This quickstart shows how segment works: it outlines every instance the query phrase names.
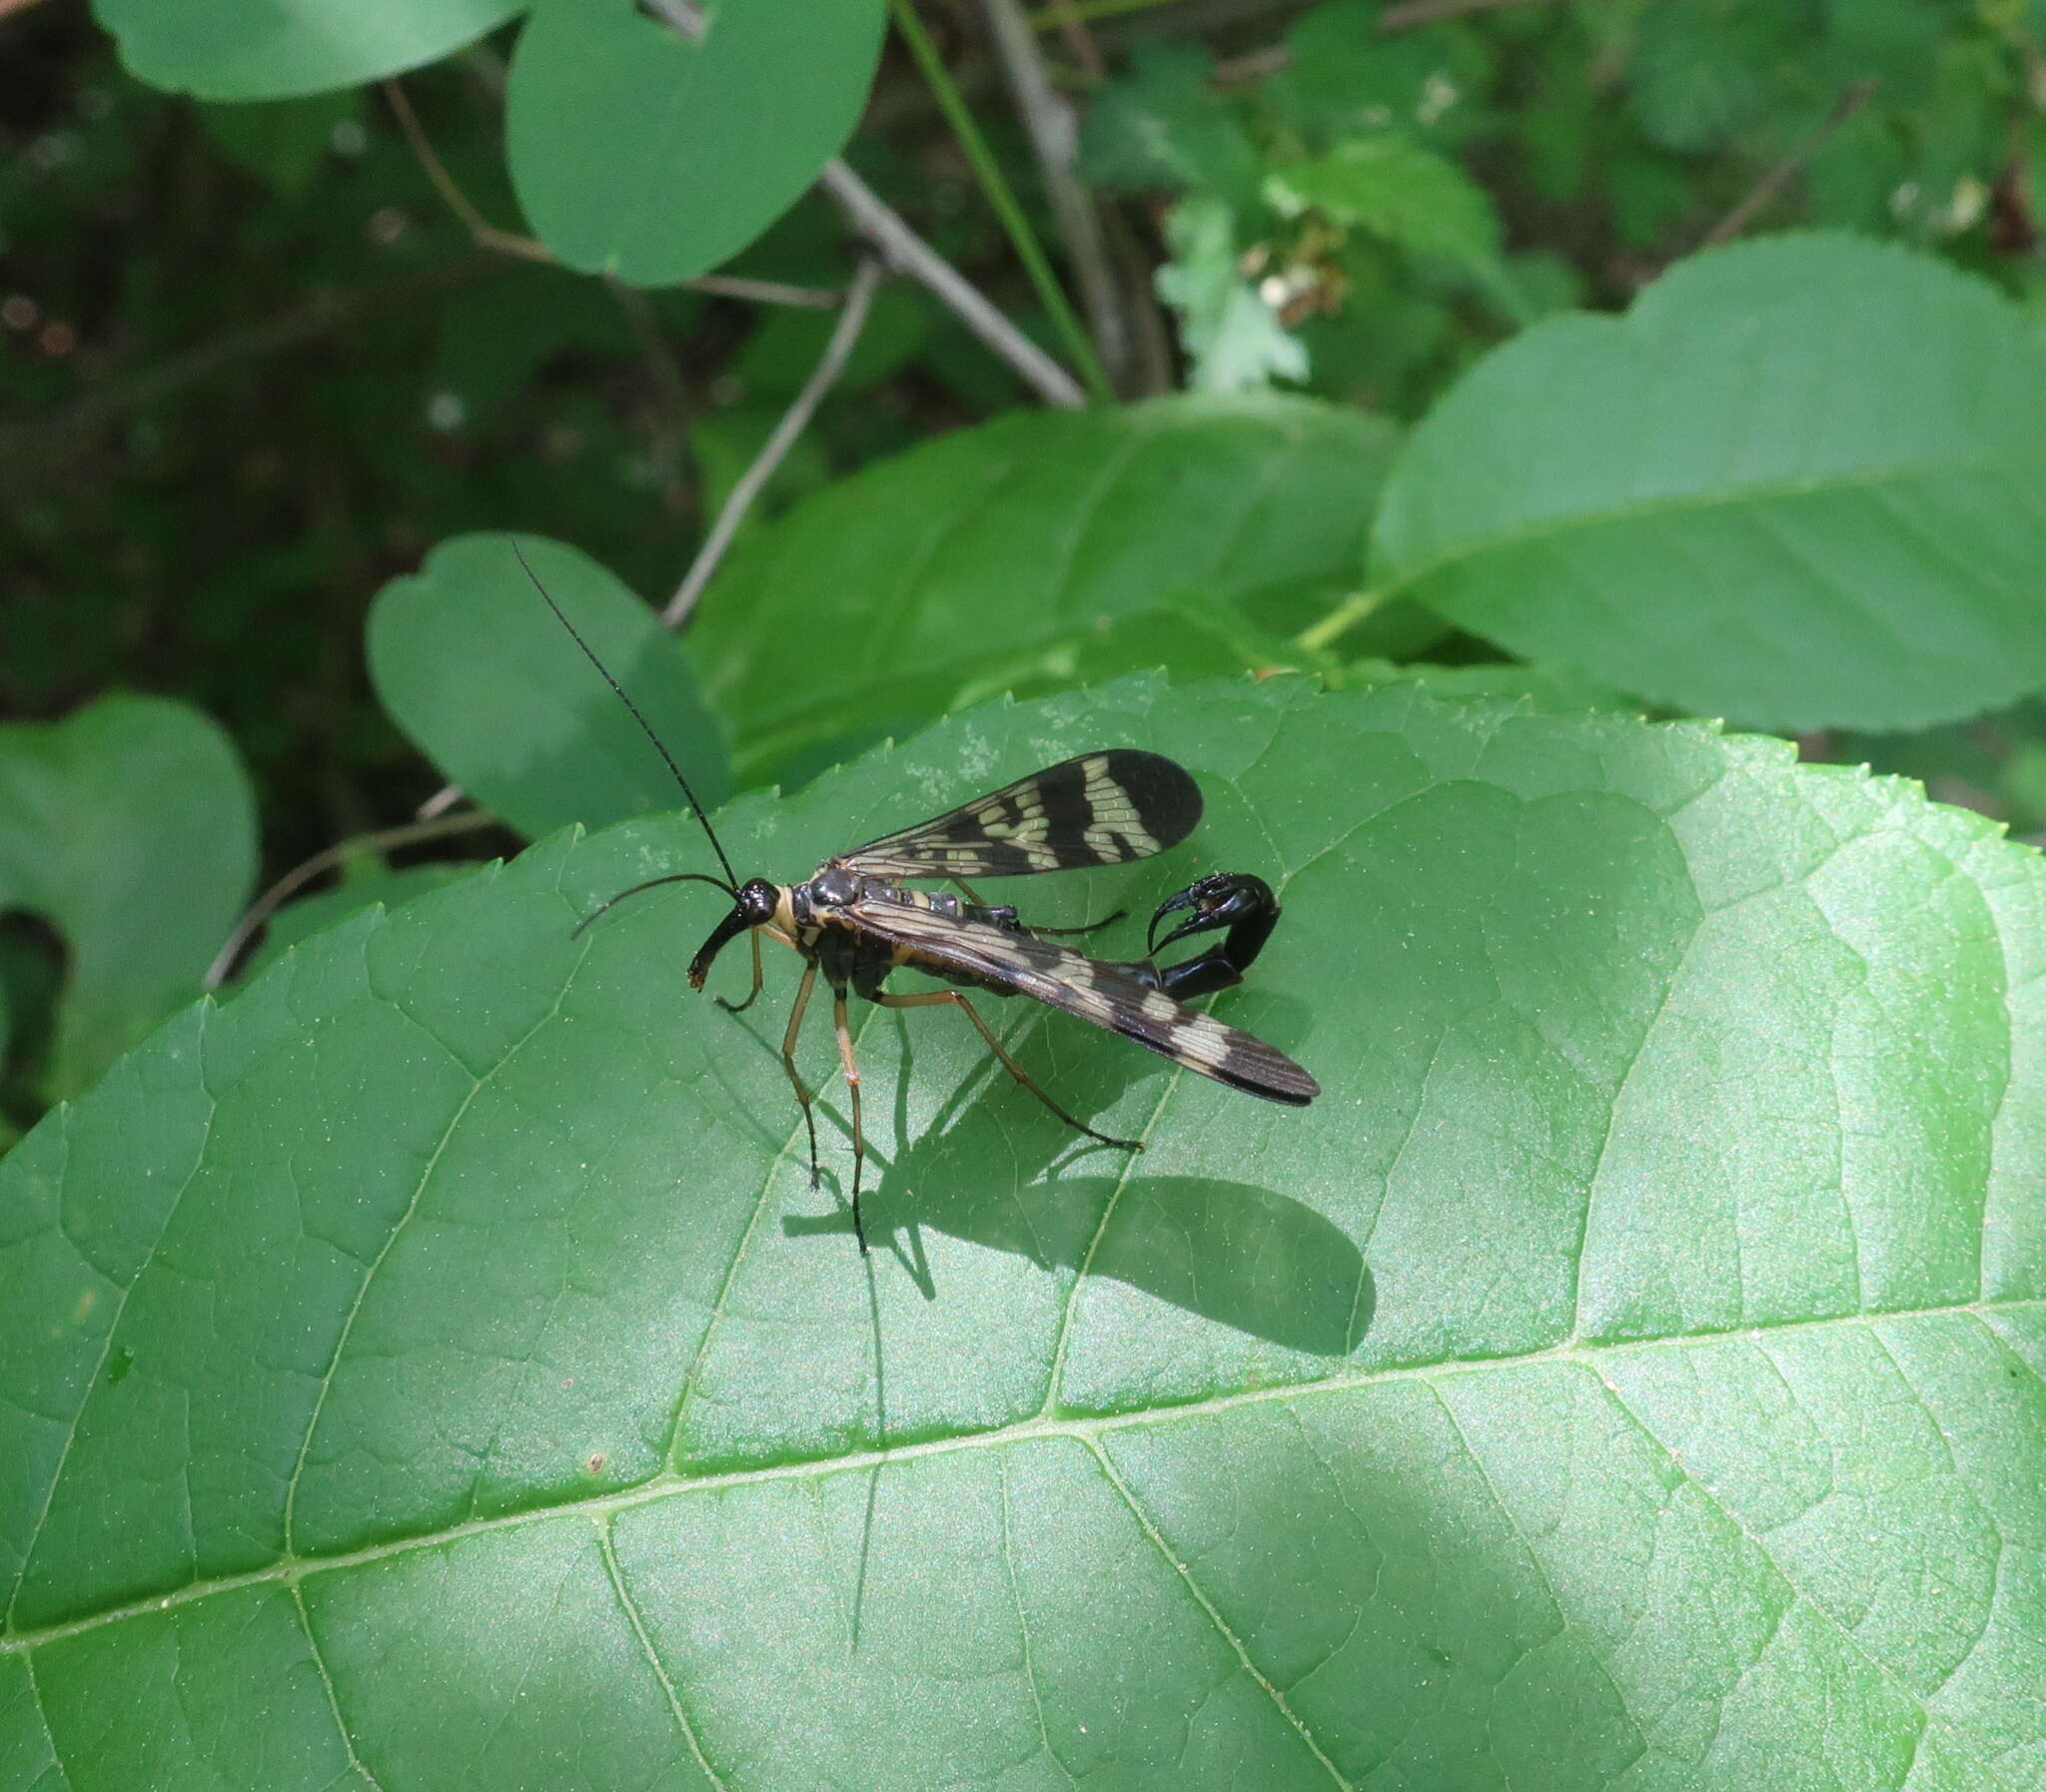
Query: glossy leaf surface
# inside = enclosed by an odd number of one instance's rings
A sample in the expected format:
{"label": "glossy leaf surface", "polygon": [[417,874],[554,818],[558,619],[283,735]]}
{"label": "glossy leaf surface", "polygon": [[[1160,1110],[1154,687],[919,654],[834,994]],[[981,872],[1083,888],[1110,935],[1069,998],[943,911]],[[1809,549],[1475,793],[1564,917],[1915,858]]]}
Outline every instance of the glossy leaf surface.
{"label": "glossy leaf surface", "polygon": [[1978,712],[2046,684],[2046,351],[2035,328],[1986,284],[1909,250],[1818,234],[1761,241],[1686,261],[1648,289],[1623,320],[1580,315],[1546,321],[1490,356],[1420,426],[1389,484],[1374,542],[1374,582],[1396,586],[1528,659],[1562,663],[1660,704],[1785,729],[1916,726]]}
{"label": "glossy leaf surface", "polygon": [[[1309,401],[1272,396],[1165,400],[1105,413],[1013,415],[871,467],[803,501],[745,545],[711,587],[689,636],[708,694],[735,730],[741,779],[750,783],[919,725],[960,698],[990,695],[1003,668],[1068,662],[1084,677],[1180,661],[1161,610],[1182,602],[1215,616],[1266,590],[1320,579],[1339,585],[1360,575],[1365,533],[1398,437],[1383,421]],[[1221,617],[1185,631],[1190,669],[1209,672]],[[1142,634],[1146,657],[1125,656],[1115,643]]]}
{"label": "glossy leaf surface", "polygon": [[[447,775],[512,827],[534,837],[577,820],[593,825],[672,807],[682,798],[659,753],[552,613],[513,553],[510,535],[477,534],[453,538],[433,550],[418,573],[394,580],[378,594],[367,629],[370,670],[386,709]],[[595,560],[565,544],[522,533],[516,540],[534,575],[645,717],[705,803],[720,801],[730,788],[725,747],[680,650],[647,606]]]}
{"label": "glossy leaf surface", "polygon": [[256,864],[254,800],[235,748],[211,719],[184,704],[157,698],[105,698],[58,723],[0,726],[0,910],[26,910],[48,921],[64,942],[67,960],[44,1079],[52,1100],[74,1096],[175,1009],[192,999],[248,895]]}
{"label": "glossy leaf surface", "polygon": [[703,8],[703,34],[692,40],[634,0],[539,0],[517,46],[507,95],[507,153],[519,200],[535,233],[566,266],[648,287],[674,284],[713,269],[755,239],[807,188],[856,123],[879,54],[884,0],[723,0]]}
{"label": "glossy leaf surface", "polygon": [[[1179,690],[1140,679],[1082,696],[979,710],[780,802],[748,796],[723,818],[737,858],[777,872],[1074,749],[1121,741],[1175,754],[1202,778],[1210,813],[1188,848],[1124,875],[1011,885],[1047,921],[1134,907],[1219,864],[1272,875],[1287,915],[1249,985],[1216,1005],[1307,1062],[1328,1092],[1305,1113],[1260,1106],[1055,1016],[988,1003],[1030,1067],[1081,1113],[1148,1140],[1138,1160],[1087,1149],[997,1074],[953,1016],[860,1014],[883,1250],[862,1265],[830,1188],[812,1193],[774,1046],[790,979],[740,1024],[684,990],[681,967],[716,903],[694,888],[647,897],[574,941],[563,924],[619,882],[701,858],[681,818],[547,840],[514,863],[313,938],[230,1002],[187,1012],[0,1167],[0,1585],[15,1586],[0,1654],[0,1755],[9,1783],[95,1788],[923,1785],[1548,1788],[2011,1787],[2037,1779],[2046,1606],[2046,1242],[2041,865],[1972,816],[1712,730],[1266,682]],[[842,1100],[826,1086],[826,1174],[846,1170]]]}
{"label": "glossy leaf surface", "polygon": [[241,0],[95,0],[95,17],[119,40],[123,61],[137,77],[156,86],[213,100],[246,101],[282,99],[350,87],[419,67],[473,42],[520,10],[521,0],[271,0],[252,7]]}

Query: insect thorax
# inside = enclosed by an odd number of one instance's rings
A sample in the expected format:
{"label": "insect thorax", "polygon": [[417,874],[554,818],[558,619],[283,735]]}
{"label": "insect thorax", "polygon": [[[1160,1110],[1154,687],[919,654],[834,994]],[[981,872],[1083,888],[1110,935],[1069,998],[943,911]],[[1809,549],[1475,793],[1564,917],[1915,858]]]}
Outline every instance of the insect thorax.
{"label": "insect thorax", "polygon": [[877,902],[924,909],[954,921],[981,914],[949,893],[912,890],[890,878],[865,875],[828,860],[809,881],[792,891],[792,909],[798,925],[830,922],[858,904]]}

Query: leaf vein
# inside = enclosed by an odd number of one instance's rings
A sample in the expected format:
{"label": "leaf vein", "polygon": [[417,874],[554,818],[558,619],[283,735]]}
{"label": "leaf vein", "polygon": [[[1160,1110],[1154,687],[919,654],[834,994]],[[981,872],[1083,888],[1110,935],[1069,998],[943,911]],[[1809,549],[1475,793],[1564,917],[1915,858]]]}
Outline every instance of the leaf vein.
{"label": "leaf vein", "polygon": [[616,1559],[611,1515],[603,1513],[598,1524],[600,1555],[612,1590],[649,1667],[661,1687],[676,1726],[693,1757],[712,1786],[724,1792],[725,1782],[709,1764],[694,1726],[688,1716],[674,1684],[658,1654],[635,1602],[631,1597]]}
{"label": "leaf vein", "polygon": [[372,1792],[382,1792],[381,1784],[357,1754],[352,1734],[340,1708],[338,1689],[319,1644],[301,1586],[296,1580],[289,1583],[290,1596],[308,1645],[309,1657],[321,1680],[339,1738],[353,1770]]}
{"label": "leaf vein", "polygon": [[1600,1371],[1594,1359],[1584,1365],[1598,1378],[1619,1413],[1652,1445],[1662,1451],[1692,1489],[1741,1537],[1753,1547],[1794,1601],[1830,1631],[1852,1655],[1864,1664],[1870,1674],[1909,1704],[1916,1713],[1920,1732],[1937,1726],[1960,1756],[1978,1765],[1996,1785],[2017,1792],[2015,1785],[1996,1770],[1994,1762],[1967,1745],[1956,1726],[1931,1709],[1930,1703],[1877,1658],[1848,1625],[1805,1592],[1769,1546],[1766,1536],[1742,1521],[1686,1461],[1677,1446],[1663,1439],[1628,1403],[1616,1385]]}
{"label": "leaf vein", "polygon": [[1283,1691],[1258,1668],[1248,1648],[1194,1576],[1189,1565],[1179,1560],[1134,1492],[1093,1438],[1085,1441],[1111,1487],[1123,1501],[1143,1535],[1182,1583],[1216,1632],[1236,1656],[1242,1671],[1257,1685],[1327,1773],[1332,1783],[1348,1792],[1356,1790],[1319,1743],[1310,1726],[1293,1710]]}
{"label": "leaf vein", "polygon": [[283,1556],[264,1568],[186,1585],[42,1627],[0,1635],[0,1655],[19,1653],[116,1623],[208,1597],[320,1572],[341,1571],[482,1535],[579,1513],[599,1515],[693,1493],[869,1469],[879,1465],[1045,1437],[1067,1437],[1086,1443],[1115,1430],[1179,1422],[1265,1403],[1334,1395],[1388,1383],[1492,1372],[1547,1362],[1595,1362],[1604,1358],[1812,1333],[1969,1314],[1991,1323],[1998,1315],[2046,1311],[2046,1297],[1844,1315],[1585,1346],[1559,1344],[1514,1354],[1355,1370],[1314,1381],[1241,1388],[1212,1398],[1085,1418],[1040,1418],[901,1445],[701,1475],[660,1474],[632,1488],[504,1513],[326,1556]]}

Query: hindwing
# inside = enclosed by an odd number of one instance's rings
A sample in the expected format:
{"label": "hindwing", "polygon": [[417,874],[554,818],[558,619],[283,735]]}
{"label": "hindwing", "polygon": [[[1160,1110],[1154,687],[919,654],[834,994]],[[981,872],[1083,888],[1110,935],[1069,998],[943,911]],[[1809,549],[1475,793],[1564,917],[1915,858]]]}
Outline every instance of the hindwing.
{"label": "hindwing", "polygon": [[1063,761],[922,823],[876,839],[834,860],[869,876],[990,878],[1112,865],[1150,856],[1176,844],[1192,832],[1203,811],[1199,787],[1183,768],[1161,755],[1133,749],[1109,749]]}
{"label": "hindwing", "polygon": [[1321,1092],[1316,1079],[1284,1054],[1250,1034],[1183,1005],[1142,981],[1131,966],[1095,960],[1024,932],[948,918],[921,907],[863,898],[841,910],[843,919],[859,931],[888,940],[916,960],[998,984],[1142,1044],[1194,1072],[1240,1090],[1290,1105],[1305,1105]]}

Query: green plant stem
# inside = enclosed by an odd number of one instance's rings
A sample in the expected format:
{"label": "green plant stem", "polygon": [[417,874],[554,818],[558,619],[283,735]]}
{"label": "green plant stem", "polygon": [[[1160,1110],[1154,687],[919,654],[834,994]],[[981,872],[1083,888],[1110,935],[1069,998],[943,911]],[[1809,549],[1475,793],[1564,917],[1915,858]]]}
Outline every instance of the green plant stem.
{"label": "green plant stem", "polygon": [[993,207],[1094,402],[1112,404],[1116,396],[1095,352],[1022,210],[909,0],[889,0],[895,23],[965,152],[990,203]]}
{"label": "green plant stem", "polygon": [[1370,616],[1393,595],[1396,587],[1389,585],[1362,590],[1348,597],[1326,616],[1302,631],[1295,639],[1295,644],[1306,651],[1317,652],[1329,649],[1336,640]]}

